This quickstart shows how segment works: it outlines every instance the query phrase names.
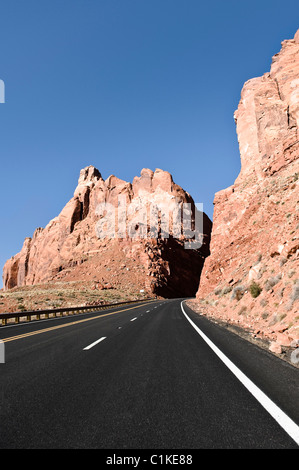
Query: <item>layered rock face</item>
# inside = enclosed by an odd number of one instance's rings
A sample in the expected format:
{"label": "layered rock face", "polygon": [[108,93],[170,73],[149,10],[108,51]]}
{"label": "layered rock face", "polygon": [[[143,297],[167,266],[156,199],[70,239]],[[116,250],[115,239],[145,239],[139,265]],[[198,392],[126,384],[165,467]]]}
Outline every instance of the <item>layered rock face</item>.
{"label": "layered rock face", "polygon": [[293,40],[283,41],[280,53],[274,56],[270,72],[259,78],[255,78],[245,83],[235,118],[241,157],[241,172],[233,185],[215,195],[213,229],[211,243],[211,256],[206,260],[197,297],[197,304],[202,306],[204,302],[211,314],[259,331],[273,341],[272,348],[278,351],[281,346],[292,344],[299,338],[299,314],[298,310],[299,286],[299,161],[299,30]]}
{"label": "layered rock face", "polygon": [[[154,172],[148,169],[142,170],[141,176],[134,179],[132,184],[121,180],[114,176],[104,180],[97,169],[91,166],[81,170],[78,184],[73,197],[58,216],[43,229],[37,229],[32,237],[25,240],[22,250],[5,264],[3,274],[4,290],[22,286],[30,286],[47,282],[64,281],[94,281],[96,288],[124,288],[134,286],[136,292],[142,290],[148,293],[166,297],[193,296],[196,292],[204,259],[208,256],[212,221],[204,214],[198,212],[191,196],[175,183],[169,173],[158,169]],[[187,236],[183,233],[177,234],[177,225],[175,217],[170,214],[177,208],[190,209],[190,221],[196,235],[196,217],[202,216],[202,245],[193,249],[186,249]],[[169,231],[163,216],[170,209]],[[150,211],[157,223],[151,225]],[[182,217],[178,223],[181,230]]]}

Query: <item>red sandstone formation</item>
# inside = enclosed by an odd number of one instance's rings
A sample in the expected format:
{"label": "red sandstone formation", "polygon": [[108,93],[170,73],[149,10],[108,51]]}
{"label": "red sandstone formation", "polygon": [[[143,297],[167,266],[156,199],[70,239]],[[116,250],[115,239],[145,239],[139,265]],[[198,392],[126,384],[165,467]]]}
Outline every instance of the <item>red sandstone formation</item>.
{"label": "red sandstone formation", "polygon": [[274,56],[270,72],[259,78],[255,78],[245,83],[235,117],[242,165],[240,174],[232,186],[216,194],[210,257],[205,262],[197,297],[197,308],[203,313],[209,314],[254,330],[272,340],[271,349],[276,352],[283,346],[294,345],[299,337],[299,313],[298,309],[299,287],[299,161],[299,30],[293,40],[283,41],[280,53]]}
{"label": "red sandstone formation", "polygon": [[[25,240],[22,250],[5,264],[3,275],[4,290],[22,286],[30,286],[47,282],[63,281],[94,280],[96,288],[124,288],[129,285],[134,285],[136,290],[167,297],[194,296],[198,287],[199,279],[204,260],[209,253],[211,223],[207,216],[203,213],[203,243],[200,249],[185,249],[186,236],[175,237],[173,221],[170,220],[169,238],[164,237],[162,232],[163,221],[161,212],[157,214],[157,233],[150,233],[148,221],[141,216],[144,211],[157,206],[165,212],[178,204],[190,204],[192,209],[192,218],[195,219],[195,206],[192,197],[173,181],[169,173],[158,169],[154,172],[148,169],[142,170],[141,176],[134,179],[132,184],[111,176],[105,181],[97,169],[91,166],[81,170],[79,181],[73,197],[58,216],[43,229],[37,229],[32,237]],[[127,209],[127,213],[122,211],[122,206],[119,207],[114,218],[117,234],[108,232],[106,212],[102,213],[99,209],[104,202],[114,209],[120,205],[120,196]],[[127,223],[127,234],[123,230],[124,218]]]}

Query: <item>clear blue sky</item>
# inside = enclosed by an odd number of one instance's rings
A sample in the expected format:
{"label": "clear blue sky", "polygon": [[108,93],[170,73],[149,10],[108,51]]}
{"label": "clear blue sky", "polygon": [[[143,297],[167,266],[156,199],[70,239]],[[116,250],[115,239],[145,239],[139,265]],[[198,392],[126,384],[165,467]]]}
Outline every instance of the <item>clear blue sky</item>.
{"label": "clear blue sky", "polygon": [[57,215],[73,194],[81,168],[91,164],[97,167],[105,178],[112,174],[129,181],[144,167],[165,169],[172,173],[175,181],[191,194],[196,202],[203,202],[205,212],[212,218],[214,193],[232,184],[241,168],[233,114],[238,104],[243,83],[254,76],[260,76],[269,70],[272,56],[279,51],[281,40],[292,38],[299,27],[299,0],[250,0],[216,0],[212,2],[196,0],[0,0],[0,77],[6,84],[6,104],[0,104],[1,201],[0,265],[21,249],[25,236],[32,236],[36,227],[44,226]]}

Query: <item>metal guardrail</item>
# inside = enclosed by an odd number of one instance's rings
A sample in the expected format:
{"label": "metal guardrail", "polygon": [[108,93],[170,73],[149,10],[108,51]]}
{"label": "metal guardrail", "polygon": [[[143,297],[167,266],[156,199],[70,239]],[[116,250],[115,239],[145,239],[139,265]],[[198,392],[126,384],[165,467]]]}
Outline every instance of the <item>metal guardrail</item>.
{"label": "metal guardrail", "polygon": [[42,315],[45,319],[61,317],[70,315],[74,315],[86,312],[92,313],[101,310],[105,310],[109,308],[134,304],[147,301],[152,301],[156,299],[150,298],[146,298],[148,299],[143,299],[131,301],[127,301],[110,304],[106,304],[94,306],[88,306],[61,308],[43,310],[29,311],[6,313],[0,313],[0,319],[2,326],[6,326],[9,319],[15,319],[15,324],[20,323],[20,318],[26,318],[25,321],[30,322],[34,316],[36,320],[40,320]]}

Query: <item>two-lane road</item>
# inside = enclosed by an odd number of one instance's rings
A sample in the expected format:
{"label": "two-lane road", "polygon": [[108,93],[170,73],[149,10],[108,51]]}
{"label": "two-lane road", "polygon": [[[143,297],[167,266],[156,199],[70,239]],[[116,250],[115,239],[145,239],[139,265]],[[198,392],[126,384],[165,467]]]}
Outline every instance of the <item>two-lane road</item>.
{"label": "two-lane road", "polygon": [[[178,299],[113,309],[109,311],[0,328],[0,338],[5,342],[6,364],[0,364],[0,448],[79,448],[130,449],[266,448],[298,448],[295,440],[299,420],[298,399],[299,371],[265,351],[195,314]],[[215,352],[195,328],[194,325],[239,369],[286,415],[286,425],[279,423]]]}

